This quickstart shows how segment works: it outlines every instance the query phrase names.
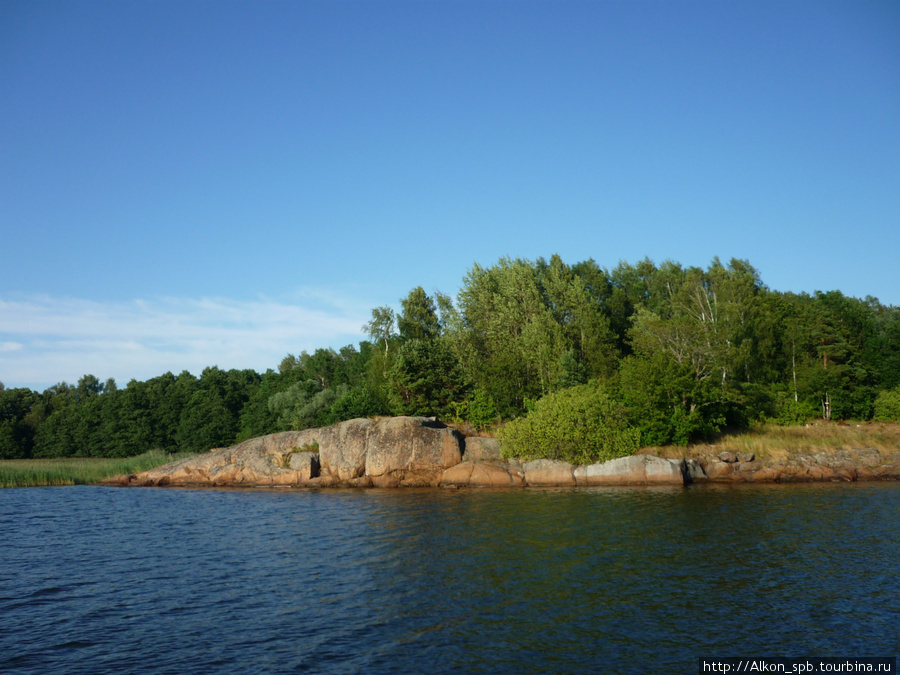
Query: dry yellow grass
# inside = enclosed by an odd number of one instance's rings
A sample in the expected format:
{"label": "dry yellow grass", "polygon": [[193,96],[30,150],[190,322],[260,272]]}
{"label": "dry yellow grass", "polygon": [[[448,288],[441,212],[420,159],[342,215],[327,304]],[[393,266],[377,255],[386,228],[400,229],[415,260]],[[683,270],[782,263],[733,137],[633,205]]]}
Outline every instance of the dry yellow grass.
{"label": "dry yellow grass", "polygon": [[883,422],[839,423],[818,422],[807,426],[784,427],[773,425],[763,425],[748,431],[723,435],[712,443],[693,444],[686,447],[667,446],[643,448],[640,452],[670,458],[694,458],[713,455],[728,451],[736,453],[754,453],[758,459],[773,461],[785,461],[796,455],[814,452],[833,454],[841,450],[851,451],[861,448],[875,448],[884,456],[900,454],[900,424]]}

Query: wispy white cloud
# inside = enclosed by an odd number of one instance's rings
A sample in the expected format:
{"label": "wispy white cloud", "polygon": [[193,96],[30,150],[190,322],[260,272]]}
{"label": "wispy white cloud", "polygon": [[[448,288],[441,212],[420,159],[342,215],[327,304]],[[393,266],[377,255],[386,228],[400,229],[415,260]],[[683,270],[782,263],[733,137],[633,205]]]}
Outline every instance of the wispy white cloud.
{"label": "wispy white cloud", "polygon": [[220,298],[158,298],[106,303],[83,299],[28,295],[0,296],[0,379],[7,387],[20,386],[41,389],[62,380],[73,382],[87,372],[101,378],[114,377],[121,385],[133,378],[141,380],[171,371],[177,373],[185,369],[199,375],[204,367],[274,369],[286,354],[323,347],[349,345],[362,339],[361,327],[368,317],[369,308],[347,297],[313,289],[301,289],[288,300],[262,297],[249,301]]}

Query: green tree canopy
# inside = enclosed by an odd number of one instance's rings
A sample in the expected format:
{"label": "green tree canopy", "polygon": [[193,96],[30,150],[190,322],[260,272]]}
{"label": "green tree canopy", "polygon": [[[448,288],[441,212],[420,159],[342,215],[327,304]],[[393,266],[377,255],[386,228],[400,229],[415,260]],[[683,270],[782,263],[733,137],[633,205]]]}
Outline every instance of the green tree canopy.
{"label": "green tree canopy", "polygon": [[418,286],[412,290],[406,298],[401,300],[402,311],[397,321],[400,337],[404,340],[421,340],[425,341],[435,339],[440,334],[440,325],[434,300],[426,294],[422,287]]}

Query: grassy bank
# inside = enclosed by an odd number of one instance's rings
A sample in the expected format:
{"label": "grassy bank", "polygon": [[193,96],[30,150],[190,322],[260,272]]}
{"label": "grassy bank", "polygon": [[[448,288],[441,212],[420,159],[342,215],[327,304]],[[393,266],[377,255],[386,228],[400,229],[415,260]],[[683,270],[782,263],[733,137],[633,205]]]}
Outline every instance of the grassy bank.
{"label": "grassy bank", "polygon": [[818,422],[807,426],[786,427],[773,425],[763,425],[747,431],[725,434],[710,443],[695,444],[685,447],[664,447],[644,448],[642,452],[670,458],[695,458],[713,455],[728,451],[736,453],[753,453],[758,459],[776,462],[789,460],[795,455],[822,452],[833,454],[842,450],[851,451],[862,448],[875,448],[884,456],[900,454],[900,424],[881,422],[863,422],[837,423]]}
{"label": "grassy bank", "polygon": [[0,460],[0,488],[92,484],[111,477],[145,471],[189,455],[188,453],[168,454],[161,451],[151,451],[138,456],[127,458],[77,458]]}

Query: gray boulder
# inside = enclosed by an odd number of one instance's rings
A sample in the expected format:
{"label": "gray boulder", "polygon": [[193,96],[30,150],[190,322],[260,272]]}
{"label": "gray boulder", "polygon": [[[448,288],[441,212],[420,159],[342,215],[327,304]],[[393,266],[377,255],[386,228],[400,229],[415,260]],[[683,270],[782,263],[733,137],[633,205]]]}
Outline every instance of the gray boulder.
{"label": "gray boulder", "polygon": [[701,482],[709,479],[706,474],[700,461],[693,459],[689,459],[684,461],[687,477],[688,475],[689,481],[687,482]]}
{"label": "gray boulder", "polygon": [[648,455],[632,455],[597,464],[576,467],[574,474],[578,485],[639,484],[662,484],[685,485],[686,468],[682,460],[666,459]]}

